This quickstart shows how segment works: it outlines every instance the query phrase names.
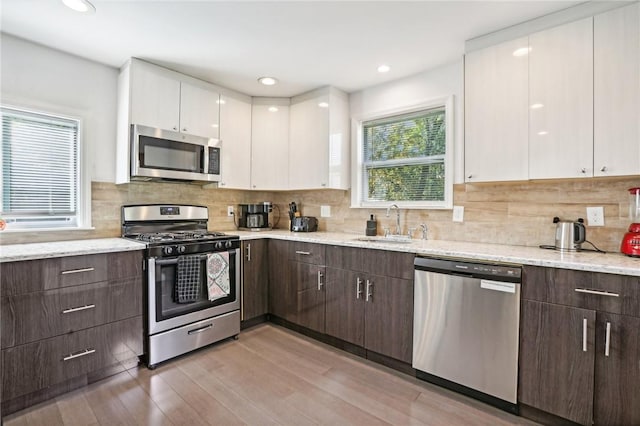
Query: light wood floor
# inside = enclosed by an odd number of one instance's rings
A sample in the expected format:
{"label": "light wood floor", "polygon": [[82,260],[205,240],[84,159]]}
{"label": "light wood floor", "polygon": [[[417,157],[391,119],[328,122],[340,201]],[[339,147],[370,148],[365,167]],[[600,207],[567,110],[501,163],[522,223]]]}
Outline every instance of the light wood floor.
{"label": "light wood floor", "polygon": [[287,425],[323,424],[342,425],[420,424],[435,425],[530,425],[534,423],[335,349],[271,324],[264,324],[243,332],[238,341],[226,341],[161,365],[154,371],[141,367],[120,374],[5,418],[5,425],[108,425],[115,424],[138,425],[233,425],[237,424],[266,425],[276,424]]}

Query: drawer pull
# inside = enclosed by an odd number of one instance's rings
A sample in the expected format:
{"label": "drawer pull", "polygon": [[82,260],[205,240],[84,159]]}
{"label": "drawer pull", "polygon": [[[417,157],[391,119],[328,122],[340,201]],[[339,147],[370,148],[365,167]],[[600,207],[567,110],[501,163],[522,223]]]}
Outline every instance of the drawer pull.
{"label": "drawer pull", "polygon": [[585,317],[583,320],[583,341],[582,349],[585,353],[587,350],[587,320]]}
{"label": "drawer pull", "polygon": [[213,324],[211,323],[202,327],[188,331],[188,335],[190,335],[200,333],[212,328],[213,328]]}
{"label": "drawer pull", "polygon": [[294,253],[301,255],[309,255],[312,253],[305,251],[297,251]]}
{"label": "drawer pull", "polygon": [[373,283],[369,280],[367,278],[366,283],[366,296],[365,301],[368,302],[369,302],[373,295],[372,289],[373,287]]}
{"label": "drawer pull", "polygon": [[319,270],[317,273],[317,277],[318,291],[321,291],[322,285],[323,285],[322,280],[323,275],[321,271]]}
{"label": "drawer pull", "polygon": [[62,311],[62,314],[66,314],[75,312],[82,311],[95,308],[97,306],[94,304],[89,304],[91,305],[80,306],[82,307],[70,308],[66,309]]}
{"label": "drawer pull", "polygon": [[594,290],[579,288],[575,288],[575,292],[604,296],[613,297],[619,297],[618,293],[609,292],[605,291]]}
{"label": "drawer pull", "polygon": [[95,269],[94,267],[91,267],[87,268],[71,270],[62,271],[61,273],[62,275],[78,273],[94,271]]}
{"label": "drawer pull", "polygon": [[74,354],[70,354],[70,355],[63,358],[63,361],[67,361],[84,356],[95,353],[97,351],[94,349],[85,349],[85,350]]}
{"label": "drawer pull", "polygon": [[608,322],[607,322],[606,326],[605,343],[605,356],[609,358],[610,346],[611,324],[612,323]]}
{"label": "drawer pull", "polygon": [[358,277],[357,276],[356,285],[356,299],[360,299],[360,297],[363,292],[361,287],[362,283],[362,280]]}

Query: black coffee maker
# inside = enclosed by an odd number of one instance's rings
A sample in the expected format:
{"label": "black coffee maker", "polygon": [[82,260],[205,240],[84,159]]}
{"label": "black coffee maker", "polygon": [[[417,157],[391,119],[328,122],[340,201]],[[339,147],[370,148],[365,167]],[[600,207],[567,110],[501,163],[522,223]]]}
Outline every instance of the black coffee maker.
{"label": "black coffee maker", "polygon": [[263,203],[249,204],[238,204],[238,230],[248,230],[255,231],[272,229],[272,225],[269,220],[269,214],[272,212],[273,206],[270,202],[261,202]]}

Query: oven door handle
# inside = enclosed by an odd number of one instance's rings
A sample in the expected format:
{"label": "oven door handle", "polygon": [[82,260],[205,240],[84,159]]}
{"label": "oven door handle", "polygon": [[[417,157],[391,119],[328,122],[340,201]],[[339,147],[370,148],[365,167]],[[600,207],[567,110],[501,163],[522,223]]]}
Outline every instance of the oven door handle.
{"label": "oven door handle", "polygon": [[[178,262],[178,257],[174,258],[166,259],[157,259],[155,260],[155,264],[160,266],[164,265],[168,265],[177,264]],[[206,254],[199,256],[200,260],[203,260],[207,258]]]}

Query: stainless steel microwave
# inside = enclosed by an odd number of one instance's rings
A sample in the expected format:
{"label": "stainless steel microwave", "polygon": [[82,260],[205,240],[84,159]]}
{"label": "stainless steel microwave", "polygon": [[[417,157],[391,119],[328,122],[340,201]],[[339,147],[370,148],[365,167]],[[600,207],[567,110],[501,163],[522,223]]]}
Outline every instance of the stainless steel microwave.
{"label": "stainless steel microwave", "polygon": [[131,128],[131,153],[131,180],[182,180],[191,181],[214,182],[220,180],[221,140],[208,138],[133,124]]}

